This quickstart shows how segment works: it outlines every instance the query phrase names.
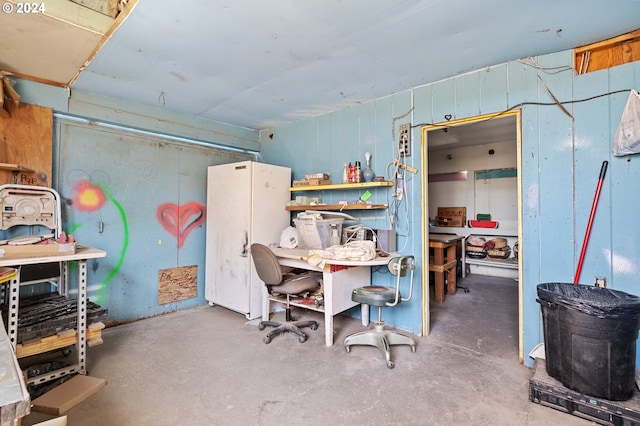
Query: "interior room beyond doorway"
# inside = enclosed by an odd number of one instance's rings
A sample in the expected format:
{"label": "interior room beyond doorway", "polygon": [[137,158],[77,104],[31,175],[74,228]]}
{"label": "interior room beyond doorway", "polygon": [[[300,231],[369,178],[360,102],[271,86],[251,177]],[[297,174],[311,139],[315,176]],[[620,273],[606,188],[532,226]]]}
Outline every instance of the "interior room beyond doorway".
{"label": "interior room beyond doorway", "polygon": [[[464,293],[468,311],[479,310],[483,306],[473,298],[474,287],[486,285],[493,280],[502,284],[512,283],[514,290],[499,307],[505,311],[492,313],[499,315],[518,311],[520,289],[518,248],[520,199],[519,183],[520,129],[520,111],[512,111],[498,116],[485,116],[450,122],[423,128],[423,146],[428,175],[423,196],[425,203],[423,223],[428,223],[429,234],[453,234],[465,237],[458,249],[458,260],[462,255],[462,244],[468,244],[470,236],[489,242],[499,239],[508,243],[503,252],[466,253],[466,267],[464,271],[458,261],[458,296],[463,293],[462,287],[467,287],[470,293]],[[437,303],[431,296],[426,316],[430,322],[429,327],[442,330],[442,325],[436,322],[446,320],[438,311],[447,308],[447,300],[457,297],[448,293],[443,303]],[[463,208],[464,216],[453,221],[442,220],[442,208]],[[521,326],[518,313],[516,330],[504,331],[514,335],[514,351],[521,346],[520,338]],[[495,330],[487,327],[485,336],[488,340]],[[469,223],[482,218],[482,223]],[[434,288],[432,276],[428,282]],[[434,289],[430,287],[430,294],[434,295]],[[522,359],[522,350],[517,351]],[[480,339],[484,336],[474,336]]]}

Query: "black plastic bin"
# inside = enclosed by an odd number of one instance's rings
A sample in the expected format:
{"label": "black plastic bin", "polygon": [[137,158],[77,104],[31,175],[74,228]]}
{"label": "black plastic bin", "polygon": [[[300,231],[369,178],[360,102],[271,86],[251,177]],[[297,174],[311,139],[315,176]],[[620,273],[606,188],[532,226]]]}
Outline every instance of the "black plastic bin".
{"label": "black plastic bin", "polygon": [[640,297],[623,292],[599,287],[564,283],[544,283],[538,285],[537,291],[543,319],[546,366],[549,375],[561,381],[564,386],[584,394],[615,401],[623,401],[632,397],[635,385],[635,370],[636,344],[640,322]]}

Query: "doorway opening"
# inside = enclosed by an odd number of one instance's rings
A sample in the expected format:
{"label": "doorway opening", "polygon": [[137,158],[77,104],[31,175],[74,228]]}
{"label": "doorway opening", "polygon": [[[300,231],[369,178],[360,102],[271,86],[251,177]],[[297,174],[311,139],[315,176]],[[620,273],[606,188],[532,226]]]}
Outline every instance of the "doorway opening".
{"label": "doorway opening", "polygon": [[447,340],[487,353],[516,354],[523,362],[522,322],[522,287],[521,258],[519,251],[521,232],[521,117],[519,109],[502,114],[481,116],[422,127],[422,160],[423,168],[422,219],[424,234],[423,265],[432,264],[433,260],[429,242],[450,235],[461,237],[457,242],[455,289],[450,289],[452,279],[446,279],[444,300],[434,297],[436,267],[423,268],[423,327],[426,334],[434,333],[447,336]]}

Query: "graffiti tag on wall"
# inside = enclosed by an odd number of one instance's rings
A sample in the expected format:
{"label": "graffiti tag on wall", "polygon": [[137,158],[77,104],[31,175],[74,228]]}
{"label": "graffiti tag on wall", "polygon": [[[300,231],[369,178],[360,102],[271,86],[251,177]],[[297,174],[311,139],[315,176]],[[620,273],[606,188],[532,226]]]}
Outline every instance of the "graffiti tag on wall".
{"label": "graffiti tag on wall", "polygon": [[178,245],[178,249],[182,247],[186,238],[191,231],[202,224],[205,219],[205,206],[199,203],[191,202],[181,206],[171,203],[165,203],[160,205],[157,209],[157,216],[158,220],[163,227],[177,239]]}

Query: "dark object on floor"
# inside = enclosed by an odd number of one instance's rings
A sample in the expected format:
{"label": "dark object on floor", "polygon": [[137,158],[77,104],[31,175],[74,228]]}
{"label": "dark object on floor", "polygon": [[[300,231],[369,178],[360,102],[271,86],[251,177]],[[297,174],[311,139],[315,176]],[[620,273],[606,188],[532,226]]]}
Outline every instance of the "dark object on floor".
{"label": "dark object on floor", "polygon": [[456,285],[456,287],[461,289],[465,292],[463,293],[469,293],[470,291],[468,287],[459,285]]}
{"label": "dark object on floor", "polygon": [[[458,281],[456,279],[456,288],[462,289],[464,292],[465,293],[469,293],[470,291],[468,287],[460,285]],[[457,276],[462,276],[462,262],[458,262],[456,269]],[[465,274],[467,273],[465,270]]]}
{"label": "dark object on floor", "polygon": [[545,360],[537,359],[534,366],[532,377],[529,382],[529,398],[531,402],[546,406],[582,418],[604,425],[640,425],[640,395],[636,389],[629,401],[619,402],[595,398],[563,387],[561,383],[547,374],[545,364]]}
{"label": "dark object on floor", "polygon": [[[73,373],[61,377],[57,379],[40,384],[30,384],[26,387],[32,400],[40,396],[68,380],[78,373]],[[70,364],[63,361],[54,361],[30,366],[25,371],[28,378],[36,377],[62,368],[69,367]]]}
{"label": "dark object on floor", "polygon": [[620,401],[630,399],[635,389],[635,369],[636,345],[640,315],[640,298],[623,292],[600,287],[562,283],[545,283],[538,285],[538,302],[541,306],[545,347],[546,367],[549,375],[559,380],[568,388],[594,397]]}
{"label": "dark object on floor", "polygon": [[[388,266],[390,272],[397,277],[395,287],[373,286],[366,286],[355,289],[352,294],[352,300],[359,303],[378,307],[378,319],[374,324],[374,329],[356,333],[346,337],[344,343],[347,353],[352,345],[368,345],[377,347],[383,353],[388,368],[394,368],[395,364],[390,358],[390,345],[410,345],[413,353],[416,349],[416,344],[412,337],[386,329],[382,317],[382,307],[393,307],[404,301],[410,300],[412,295],[413,276],[415,268],[413,255],[391,259]],[[409,293],[408,298],[402,298],[400,291],[401,277],[405,276],[410,270]]]}
{"label": "dark object on floor", "polygon": [[301,329],[308,326],[313,330],[318,329],[317,321],[292,321],[290,299],[291,295],[298,295],[315,289],[319,287],[322,275],[308,270],[303,273],[290,275],[284,275],[281,267],[275,254],[265,245],[254,243],[251,247],[251,253],[258,276],[265,284],[268,290],[270,299],[274,294],[286,294],[285,323],[270,321],[260,321],[258,329],[263,330],[267,327],[276,327],[263,338],[265,344],[271,343],[271,338],[284,332],[292,332],[297,335],[300,343],[304,343],[308,337]]}

